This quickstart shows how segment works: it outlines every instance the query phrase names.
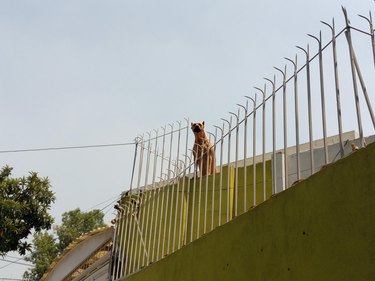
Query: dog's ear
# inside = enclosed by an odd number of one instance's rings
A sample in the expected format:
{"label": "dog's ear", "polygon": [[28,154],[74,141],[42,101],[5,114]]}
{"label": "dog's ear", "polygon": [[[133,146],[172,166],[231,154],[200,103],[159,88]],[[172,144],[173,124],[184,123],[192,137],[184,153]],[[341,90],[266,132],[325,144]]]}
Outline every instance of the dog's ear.
{"label": "dog's ear", "polygon": [[204,122],[203,120],[202,125],[205,126],[205,121]]}
{"label": "dog's ear", "polygon": [[191,123],[191,127],[192,127],[194,123],[192,121]]}

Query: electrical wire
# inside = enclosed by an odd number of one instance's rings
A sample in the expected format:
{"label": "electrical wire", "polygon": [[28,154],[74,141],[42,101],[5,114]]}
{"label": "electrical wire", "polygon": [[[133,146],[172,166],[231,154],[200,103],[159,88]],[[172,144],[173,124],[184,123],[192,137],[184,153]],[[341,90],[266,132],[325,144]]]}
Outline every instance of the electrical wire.
{"label": "electrical wire", "polygon": [[32,152],[48,151],[61,150],[63,150],[82,149],[93,148],[100,148],[109,147],[124,146],[133,145],[136,143],[134,142],[127,142],[125,143],[102,144],[86,145],[78,146],[71,146],[57,147],[37,148],[20,149],[8,150],[0,150],[0,154],[11,153]]}
{"label": "electrical wire", "polygon": [[1,267],[0,266],[0,270],[13,264],[23,265],[24,266],[35,267],[35,265],[31,264],[29,264],[18,262],[24,258],[22,257],[14,261],[9,260],[5,259],[0,259],[0,261],[8,262],[9,263],[5,265]]}

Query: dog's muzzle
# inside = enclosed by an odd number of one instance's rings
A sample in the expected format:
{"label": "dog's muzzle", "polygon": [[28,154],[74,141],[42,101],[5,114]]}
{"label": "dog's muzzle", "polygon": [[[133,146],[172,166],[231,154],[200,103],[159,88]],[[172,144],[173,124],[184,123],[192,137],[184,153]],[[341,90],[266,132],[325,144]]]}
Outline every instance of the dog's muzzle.
{"label": "dog's muzzle", "polygon": [[193,127],[193,132],[197,133],[201,132],[201,130],[198,126],[194,126],[196,127]]}

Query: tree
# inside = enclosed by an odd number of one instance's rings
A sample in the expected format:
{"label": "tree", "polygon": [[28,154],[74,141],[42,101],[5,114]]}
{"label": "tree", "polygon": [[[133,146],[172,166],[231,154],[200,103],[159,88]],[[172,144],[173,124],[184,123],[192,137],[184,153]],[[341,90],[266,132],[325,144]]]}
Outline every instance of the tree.
{"label": "tree", "polygon": [[57,255],[62,253],[64,250],[72,241],[85,233],[97,228],[106,226],[104,223],[104,214],[99,210],[95,210],[88,212],[83,212],[78,208],[75,209],[62,214],[62,225],[53,227],[53,235],[47,232],[36,234],[35,233],[32,241],[33,247],[30,257],[25,260],[32,262],[35,266],[34,268],[30,269],[24,273],[24,279],[32,281],[40,280],[43,275],[46,271],[51,263]]}
{"label": "tree", "polygon": [[11,178],[12,167],[6,166],[0,170],[0,255],[4,255],[10,251],[18,251],[20,255],[25,255],[26,251],[30,249],[31,245],[25,240],[33,229],[37,232],[50,229],[53,222],[52,216],[48,213],[51,205],[55,200],[54,194],[51,190],[51,186],[48,178],[40,178],[36,172],[30,172],[29,176],[20,178]]}
{"label": "tree", "polygon": [[30,256],[25,258],[25,260],[34,263],[35,267],[29,271],[24,273],[24,280],[40,280],[44,273],[57,255],[58,254],[58,250],[56,246],[56,240],[52,235],[47,232],[43,232],[41,233],[34,233],[33,238],[33,248],[38,250],[33,250]]}
{"label": "tree", "polygon": [[99,210],[95,210],[88,212],[83,212],[78,208],[62,214],[62,226],[56,226],[55,229],[59,241],[58,244],[58,249],[60,253],[76,238],[96,228],[105,226],[103,219],[104,219],[104,214]]}

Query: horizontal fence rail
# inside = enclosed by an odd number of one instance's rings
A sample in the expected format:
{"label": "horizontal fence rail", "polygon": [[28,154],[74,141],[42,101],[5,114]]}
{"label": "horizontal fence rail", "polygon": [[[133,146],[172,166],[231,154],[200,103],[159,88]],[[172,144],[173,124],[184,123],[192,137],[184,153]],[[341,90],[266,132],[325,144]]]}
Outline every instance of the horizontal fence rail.
{"label": "horizontal fence rail", "polygon": [[[366,137],[374,134],[375,119],[372,107],[374,96],[369,93],[374,91],[375,43],[371,12],[368,17],[360,16],[368,26],[367,30],[351,26],[344,8],[345,27],[336,33],[335,23],[322,22],[329,33],[329,40],[324,45],[322,31],[317,35],[308,34],[312,42],[305,47],[298,46],[296,50],[301,57],[285,58],[285,66],[275,68],[275,76],[264,79],[264,85],[254,88],[253,94],[248,95],[219,125],[209,126],[203,123],[192,123],[188,119],[174,123],[137,137],[130,190],[124,193],[115,207],[118,211],[113,242],[110,272],[111,280],[119,280],[171,254],[210,231],[263,202],[273,195],[314,174],[325,166],[338,160],[373,141],[373,137]],[[372,56],[373,63],[367,63]],[[317,50],[312,56],[311,49]]]}

